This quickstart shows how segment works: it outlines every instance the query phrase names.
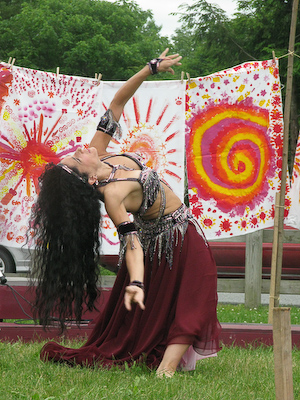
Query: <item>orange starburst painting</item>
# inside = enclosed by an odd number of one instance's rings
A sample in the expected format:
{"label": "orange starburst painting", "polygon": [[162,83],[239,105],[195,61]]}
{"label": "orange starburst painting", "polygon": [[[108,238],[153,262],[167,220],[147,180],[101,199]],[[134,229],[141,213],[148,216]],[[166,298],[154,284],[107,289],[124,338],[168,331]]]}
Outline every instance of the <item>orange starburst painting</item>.
{"label": "orange starburst painting", "polygon": [[[157,170],[160,178],[170,185],[179,197],[183,200],[184,194],[184,159],[185,155],[184,132],[184,109],[185,105],[184,86],[180,81],[159,81],[155,82],[144,82],[134,96],[126,105],[120,121],[122,130],[122,138],[118,141],[113,139],[108,150],[113,153],[123,152],[128,153],[139,153],[143,158],[146,165]],[[103,221],[102,239],[104,254],[116,254],[118,250],[118,236],[112,223],[106,215]],[[112,95],[120,86],[121,82],[106,82],[103,89],[103,111],[107,108]]]}

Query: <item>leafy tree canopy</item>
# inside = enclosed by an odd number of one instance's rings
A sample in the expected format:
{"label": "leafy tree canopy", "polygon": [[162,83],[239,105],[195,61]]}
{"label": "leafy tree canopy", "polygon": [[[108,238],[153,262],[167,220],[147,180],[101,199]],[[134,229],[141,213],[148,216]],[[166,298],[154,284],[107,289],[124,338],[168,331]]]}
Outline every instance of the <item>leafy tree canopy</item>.
{"label": "leafy tree canopy", "polygon": [[[184,67],[189,70],[190,74],[196,76],[209,74],[250,60],[267,59],[271,58],[274,50],[277,57],[287,53],[293,0],[238,0],[237,5],[238,10],[230,20],[223,9],[204,0],[199,0],[191,5],[181,4],[179,14],[182,25],[172,38],[174,42],[175,48],[179,48],[183,56],[187,56],[184,60]],[[198,60],[191,56],[191,51],[198,54]],[[300,44],[296,42],[296,49]],[[286,69],[284,64],[282,69]]]}
{"label": "leafy tree canopy", "polygon": [[29,0],[20,2],[19,0],[2,1],[0,25],[0,59],[7,61],[10,56],[16,58],[18,65],[41,70],[54,71],[59,65],[61,73],[81,76],[94,77],[96,73],[102,72],[104,80],[125,80],[138,70],[147,60],[159,55],[165,47],[169,47],[167,38],[159,36],[160,28],[155,23],[151,11],[143,11],[134,0],[120,0],[113,3],[96,0]]}

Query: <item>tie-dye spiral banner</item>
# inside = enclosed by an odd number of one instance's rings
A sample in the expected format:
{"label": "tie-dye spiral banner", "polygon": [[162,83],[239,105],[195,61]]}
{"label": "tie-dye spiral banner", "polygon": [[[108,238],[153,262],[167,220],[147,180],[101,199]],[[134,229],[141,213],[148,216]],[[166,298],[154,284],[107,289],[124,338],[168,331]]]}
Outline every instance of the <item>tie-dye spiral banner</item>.
{"label": "tie-dye spiral banner", "polygon": [[277,61],[272,60],[260,62],[249,62],[230,69],[205,77],[194,79],[187,85],[186,130],[187,164],[190,205],[194,214],[200,221],[208,239],[230,237],[273,226],[274,212],[274,197],[280,186],[281,164],[283,133],[282,105]]}

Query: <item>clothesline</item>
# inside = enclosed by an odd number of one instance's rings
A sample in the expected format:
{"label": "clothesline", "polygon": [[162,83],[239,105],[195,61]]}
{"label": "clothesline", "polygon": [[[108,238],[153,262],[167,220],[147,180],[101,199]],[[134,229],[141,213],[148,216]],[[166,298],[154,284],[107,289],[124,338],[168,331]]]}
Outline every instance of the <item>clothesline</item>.
{"label": "clothesline", "polygon": [[[277,57],[278,60],[286,57],[290,55],[296,56],[296,57],[300,58],[300,56],[293,51],[292,53],[289,49],[288,53],[281,56]],[[184,79],[184,74],[186,74],[189,85],[190,83],[192,78],[191,78],[189,73],[187,72],[182,71],[181,74],[181,83],[183,83]],[[8,68],[13,67],[13,66],[15,62],[15,58],[10,57],[8,61]],[[99,85],[101,78],[102,80],[102,75],[100,72],[99,74],[95,73],[95,78]],[[57,67],[57,68],[56,74],[58,78],[59,72],[59,67]],[[276,52],[272,53],[275,54],[275,53]]]}
{"label": "clothesline", "polygon": [[278,58],[277,56],[278,60],[282,58],[286,57],[290,55],[293,55],[294,57],[294,55],[299,58],[300,58],[300,56],[295,53],[294,50],[292,53],[289,49],[288,53],[279,57]]}

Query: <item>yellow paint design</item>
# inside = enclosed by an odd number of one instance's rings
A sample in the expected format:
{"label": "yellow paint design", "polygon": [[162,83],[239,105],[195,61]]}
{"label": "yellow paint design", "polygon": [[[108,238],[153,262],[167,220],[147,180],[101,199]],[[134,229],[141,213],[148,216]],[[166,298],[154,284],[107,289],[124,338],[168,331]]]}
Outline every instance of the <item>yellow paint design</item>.
{"label": "yellow paint design", "polygon": [[8,181],[7,186],[5,186],[1,189],[0,196],[0,200],[2,200],[4,196],[8,193],[10,188],[14,188],[17,184],[21,178],[23,171],[22,167],[21,169],[18,169],[16,175],[15,175]]}
{"label": "yellow paint design", "polygon": [[11,171],[15,169],[16,163],[17,162],[13,162],[10,167],[3,171],[2,175],[0,177],[0,181],[4,179],[6,175],[7,174]]}
{"label": "yellow paint design", "polygon": [[[227,110],[226,112],[220,113],[212,117],[206,122],[197,128],[196,128],[192,145],[194,154],[194,163],[197,173],[207,184],[213,191],[218,192],[231,197],[240,196],[241,192],[244,194],[248,194],[256,190],[261,184],[263,176],[263,168],[265,164],[265,155],[262,151],[261,155],[262,159],[261,166],[256,182],[252,186],[242,190],[241,189],[225,188],[217,184],[213,183],[206,173],[201,161],[202,160],[201,143],[204,133],[210,128],[227,117],[232,118],[238,118],[247,121],[254,122],[264,127],[268,127],[268,120],[265,118],[258,115],[252,115],[247,112],[231,110]],[[256,143],[261,143],[261,141],[253,134],[249,136],[247,132],[247,138],[255,139]]]}
{"label": "yellow paint design", "polygon": [[3,114],[3,120],[8,121],[10,119],[10,115],[8,111],[5,111]]}
{"label": "yellow paint design", "polygon": [[[228,167],[227,161],[227,157],[221,158],[221,165],[223,169],[226,173],[229,179],[233,182],[240,182],[246,180],[251,176],[252,172],[252,164],[251,160],[246,159],[244,153],[240,153],[238,158],[236,154],[235,165],[237,166],[240,161],[244,162],[246,165],[244,172],[237,174],[231,171]],[[240,141],[245,140],[245,136],[249,141],[251,141],[256,144],[258,148],[263,148],[263,143],[257,135],[248,132],[246,133],[241,133],[236,135],[228,141],[224,148],[224,152],[226,156],[227,155],[235,142],[239,142]],[[261,165],[265,165],[265,154],[261,151]],[[259,172],[262,174],[262,171]]]}

